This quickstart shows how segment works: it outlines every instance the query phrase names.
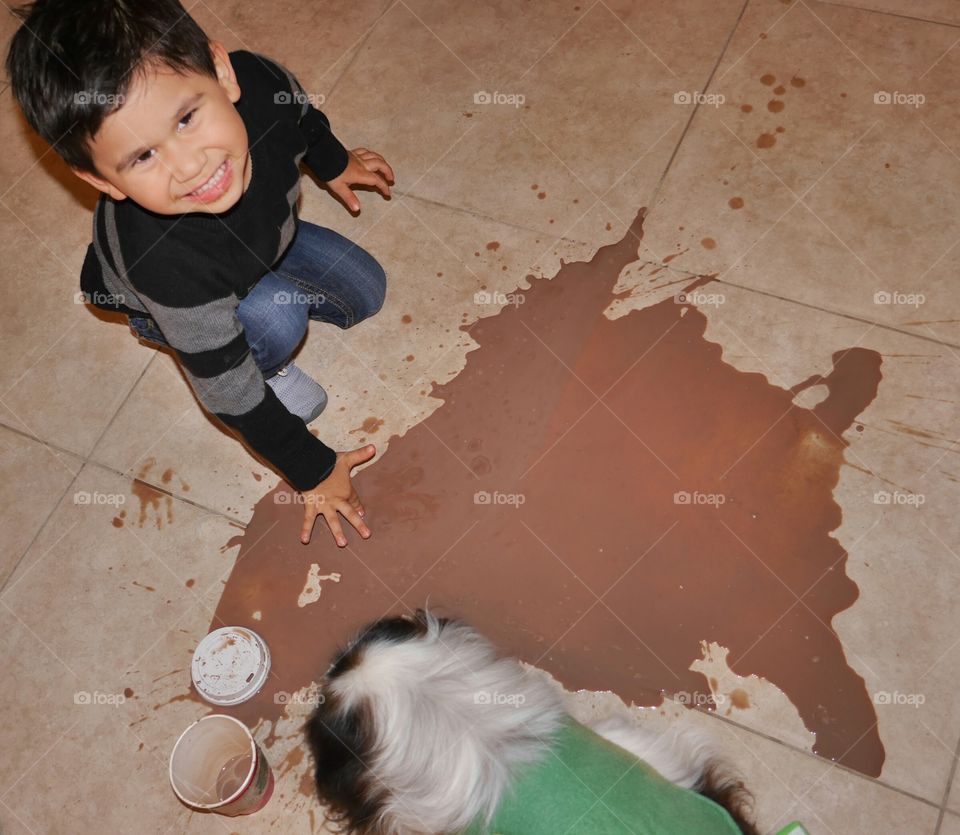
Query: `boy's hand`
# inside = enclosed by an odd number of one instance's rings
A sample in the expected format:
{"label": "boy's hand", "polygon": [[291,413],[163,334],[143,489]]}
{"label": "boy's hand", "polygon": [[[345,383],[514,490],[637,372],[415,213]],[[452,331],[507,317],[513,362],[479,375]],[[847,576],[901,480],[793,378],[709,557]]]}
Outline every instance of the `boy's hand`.
{"label": "boy's hand", "polygon": [[365,148],[360,147],[348,152],[349,157],[346,169],[335,179],[328,181],[327,186],[347,207],[352,212],[360,212],[360,203],[350,186],[355,185],[372,186],[386,198],[390,197],[389,184],[394,182],[394,172],[381,155]]}
{"label": "boy's hand", "polygon": [[330,475],[311,490],[303,492],[305,503],[305,511],[301,534],[301,542],[308,545],[316,517],[323,514],[338,546],[345,547],[347,543],[338,516],[338,510],[366,540],[372,534],[363,519],[365,512],[358,495],[352,485],[350,474],[352,468],[369,460],[375,455],[376,449],[372,444],[354,450],[337,454],[336,464]]}

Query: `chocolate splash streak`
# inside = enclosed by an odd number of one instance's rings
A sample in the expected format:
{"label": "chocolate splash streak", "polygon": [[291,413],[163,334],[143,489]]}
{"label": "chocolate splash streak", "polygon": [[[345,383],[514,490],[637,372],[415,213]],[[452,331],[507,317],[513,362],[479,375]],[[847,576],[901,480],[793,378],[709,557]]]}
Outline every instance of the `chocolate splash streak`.
{"label": "chocolate splash streak", "polygon": [[[831,535],[842,519],[832,495],[844,457],[843,433],[876,395],[881,375],[879,354],[856,347],[834,355],[833,372],[796,387],[824,384],[830,396],[811,410],[793,404],[794,393],[723,363],[720,346],[705,340],[706,317],[694,306],[670,299],[612,321],[604,316],[621,270],[636,259],[644,215],[641,210],[623,241],[601,248],[589,262],[564,264],[554,280],[534,280],[523,301],[469,327],[478,344],[458,377],[433,389],[445,405],[401,437],[392,438],[385,456],[355,479],[375,535],[367,543],[354,536],[348,550],[337,551],[319,525],[310,547],[298,544],[300,507],[285,484],[260,499],[246,532],[232,541],[241,548],[212,625],[245,625],[265,636],[274,657],[274,675],[257,699],[232,711],[251,724],[283,713],[283,697],[321,677],[337,645],[368,620],[425,604],[466,617],[507,651],[545,668],[570,689],[610,689],[637,705],[658,705],[664,693],[689,693],[694,704],[710,697],[707,680],[688,668],[705,640],[727,647],[734,672],[763,676],[785,692],[816,737],[816,752],[877,777],[885,757],[864,680],[848,664],[831,619],[854,603],[859,591],[845,573],[846,552]],[[302,609],[296,605],[312,563],[343,578]]]}

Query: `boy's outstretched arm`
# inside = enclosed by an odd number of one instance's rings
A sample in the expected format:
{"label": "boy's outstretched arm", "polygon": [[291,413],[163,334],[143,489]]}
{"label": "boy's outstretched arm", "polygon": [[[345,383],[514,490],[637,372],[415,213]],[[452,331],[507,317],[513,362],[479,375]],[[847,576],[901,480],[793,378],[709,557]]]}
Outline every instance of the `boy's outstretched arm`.
{"label": "boy's outstretched arm", "polygon": [[353,487],[350,475],[352,468],[369,460],[375,455],[376,449],[372,444],[346,452],[338,453],[333,471],[313,489],[303,491],[305,510],[301,538],[303,544],[309,543],[317,515],[323,515],[338,546],[343,547],[347,544],[338,515],[338,511],[366,540],[372,533],[364,521],[365,511],[357,493]]}

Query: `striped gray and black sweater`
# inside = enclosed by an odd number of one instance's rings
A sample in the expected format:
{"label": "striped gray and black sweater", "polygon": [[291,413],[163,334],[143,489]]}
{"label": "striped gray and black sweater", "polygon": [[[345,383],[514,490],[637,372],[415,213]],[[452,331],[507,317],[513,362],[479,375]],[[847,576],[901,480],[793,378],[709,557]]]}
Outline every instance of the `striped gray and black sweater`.
{"label": "striped gray and black sweater", "polygon": [[100,308],[153,319],[171,345],[200,403],[241,437],[249,447],[273,465],[298,491],[313,488],[332,471],[337,454],[309,432],[305,424],[280,403],[255,363],[237,313],[238,304],[287,249],[296,230],[301,158],[321,181],[329,181],[344,171],[349,155],[332,133],[327,118],[311,104],[297,80],[281,65],[255,53],[240,51],[229,53],[242,94],[235,105],[246,126],[253,165],[251,183],[236,205],[217,215],[196,212],[172,216],[152,213],[130,200],[116,201],[103,194],[95,209],[93,238],[82,269],[81,286],[87,298]]}

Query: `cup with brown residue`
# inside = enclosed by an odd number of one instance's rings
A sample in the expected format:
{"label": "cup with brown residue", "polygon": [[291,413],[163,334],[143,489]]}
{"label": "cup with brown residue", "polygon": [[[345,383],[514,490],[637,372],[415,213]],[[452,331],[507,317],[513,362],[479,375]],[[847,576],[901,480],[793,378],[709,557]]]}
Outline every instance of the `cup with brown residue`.
{"label": "cup with brown residue", "polygon": [[231,816],[251,814],[263,808],[271,797],[274,786],[274,777],[269,764],[246,726],[229,715],[213,714],[202,718],[188,727],[179,738],[171,754],[169,766],[170,781],[174,792],[183,803],[196,810]]}

